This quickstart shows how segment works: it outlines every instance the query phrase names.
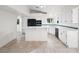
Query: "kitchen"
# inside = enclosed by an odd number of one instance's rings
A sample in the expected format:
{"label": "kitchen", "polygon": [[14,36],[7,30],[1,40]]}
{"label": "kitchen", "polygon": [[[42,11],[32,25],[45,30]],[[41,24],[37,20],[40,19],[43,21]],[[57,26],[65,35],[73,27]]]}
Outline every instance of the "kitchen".
{"label": "kitchen", "polygon": [[[79,52],[79,49],[75,49],[73,48],[78,48],[79,46],[79,36],[78,38],[79,32],[79,26],[78,22],[79,23],[78,19],[79,19],[78,17],[79,13],[78,14],[79,10],[79,6],[77,5],[26,5],[28,6],[24,5],[22,6],[16,5],[15,6],[13,5],[6,6],[8,5],[4,6],[0,6],[0,12],[2,17],[0,17],[1,18],[0,21],[1,19],[0,28],[1,26],[0,31],[0,52],[29,52],[29,49],[31,53],[32,52],[37,50],[39,50],[40,53],[42,49],[42,52],[70,52]],[[47,49],[48,50],[43,50],[43,49]],[[32,49],[34,49],[34,50],[30,50]],[[7,46],[8,44],[8,48]]]}
{"label": "kitchen", "polygon": [[[63,43],[61,44],[64,44],[66,47],[71,48],[78,48],[79,47],[78,36],[78,13],[79,7],[78,6],[42,6],[42,8],[38,7],[40,6],[30,6],[30,9],[32,7],[32,9],[38,10],[42,10],[45,11],[46,9],[48,14],[43,14],[43,12],[39,11],[41,12],[35,12],[30,14],[30,19],[42,20],[40,21],[42,22],[41,26],[30,26],[28,27],[27,25],[27,29],[30,28],[28,29],[32,30],[32,29],[38,32],[41,32],[40,30],[44,30],[42,32],[45,33],[47,32],[51,34],[56,36],[58,39],[59,40]],[[35,37],[33,36],[35,39],[33,40],[38,41],[42,41],[40,40],[47,41],[45,40],[44,40],[47,34],[45,35],[44,33],[43,35],[39,36],[41,35],[38,36],[43,37],[39,40],[36,40],[39,38],[35,38],[36,36],[35,34]],[[27,37],[31,37],[29,36],[31,35],[27,36]],[[52,8],[51,11],[50,9],[50,8]],[[51,14],[53,13],[54,15]],[[30,31],[26,31],[29,32],[30,32]],[[55,7],[53,8],[51,7]],[[50,11],[49,13],[49,9]],[[32,32],[31,33],[32,35]],[[52,11],[53,10],[53,12]]]}

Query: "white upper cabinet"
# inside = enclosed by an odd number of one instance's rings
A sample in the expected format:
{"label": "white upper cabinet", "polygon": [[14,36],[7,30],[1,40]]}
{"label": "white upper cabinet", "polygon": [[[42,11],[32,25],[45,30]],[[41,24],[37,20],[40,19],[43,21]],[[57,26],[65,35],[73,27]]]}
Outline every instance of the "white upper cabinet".
{"label": "white upper cabinet", "polygon": [[74,8],[72,11],[72,23],[78,23],[79,16],[78,18],[79,14],[79,6],[78,8]]}

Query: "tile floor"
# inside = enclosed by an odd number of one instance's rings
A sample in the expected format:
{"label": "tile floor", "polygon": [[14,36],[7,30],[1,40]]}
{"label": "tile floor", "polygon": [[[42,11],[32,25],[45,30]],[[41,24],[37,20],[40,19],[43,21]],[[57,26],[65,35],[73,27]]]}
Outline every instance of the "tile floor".
{"label": "tile floor", "polygon": [[48,34],[47,38],[48,36],[47,40],[48,38],[48,41],[25,41],[25,38],[23,37],[20,38],[22,39],[18,41],[16,40],[13,41],[4,46],[5,47],[0,48],[0,53],[78,53],[79,51],[79,49],[77,48],[65,48],[67,47],[63,45],[54,35]]}
{"label": "tile floor", "polygon": [[66,48],[66,46],[65,46],[53,35],[48,34],[48,37],[49,39],[46,47],[42,47],[37,49],[37,50],[32,51],[32,52],[39,53],[78,53],[79,52],[79,48]]}

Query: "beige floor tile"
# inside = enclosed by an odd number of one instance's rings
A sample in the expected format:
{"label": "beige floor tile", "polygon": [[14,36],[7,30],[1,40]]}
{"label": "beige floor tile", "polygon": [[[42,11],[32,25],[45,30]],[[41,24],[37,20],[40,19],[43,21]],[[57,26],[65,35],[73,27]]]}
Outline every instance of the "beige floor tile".
{"label": "beige floor tile", "polygon": [[4,46],[5,47],[0,48],[0,53],[78,53],[79,51],[79,49],[77,48],[65,48],[67,47],[63,45],[54,35],[48,34],[47,39],[47,41],[25,41],[25,39],[23,36],[19,42],[16,40],[13,41]]}

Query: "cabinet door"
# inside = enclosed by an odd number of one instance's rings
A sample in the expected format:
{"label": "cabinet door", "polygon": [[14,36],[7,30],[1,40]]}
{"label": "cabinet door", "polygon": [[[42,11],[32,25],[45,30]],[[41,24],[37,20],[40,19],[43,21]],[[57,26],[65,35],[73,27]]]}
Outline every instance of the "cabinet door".
{"label": "cabinet door", "polygon": [[62,42],[62,30],[63,29],[59,28],[59,38]]}
{"label": "cabinet door", "polygon": [[78,23],[78,19],[79,13],[79,8],[76,8],[72,10],[72,22],[74,23]]}
{"label": "cabinet door", "polygon": [[62,34],[63,32],[62,39],[63,43],[66,44],[67,40],[67,35],[66,28],[63,28]]}
{"label": "cabinet door", "polygon": [[67,34],[65,28],[62,28],[62,26],[59,30],[59,38],[65,45],[67,41]]}
{"label": "cabinet door", "polygon": [[55,28],[51,26],[50,26],[47,31],[49,33],[53,34],[54,36],[55,32]]}
{"label": "cabinet door", "polygon": [[71,48],[78,48],[78,31],[67,31],[67,45]]}

